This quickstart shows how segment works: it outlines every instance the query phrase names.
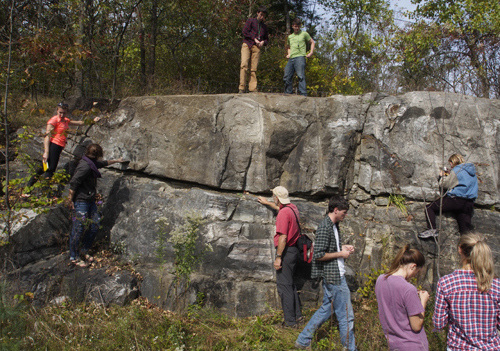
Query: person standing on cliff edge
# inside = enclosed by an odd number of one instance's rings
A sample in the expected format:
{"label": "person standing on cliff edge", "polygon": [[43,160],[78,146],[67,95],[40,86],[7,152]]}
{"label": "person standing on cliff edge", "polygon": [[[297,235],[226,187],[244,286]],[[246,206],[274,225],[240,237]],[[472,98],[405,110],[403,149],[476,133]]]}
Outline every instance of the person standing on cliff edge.
{"label": "person standing on cliff edge", "polygon": [[299,212],[296,206],[290,202],[289,194],[286,188],[279,186],[272,189],[273,197],[273,203],[262,197],[258,197],[258,202],[271,208],[278,211],[276,222],[276,232],[274,236],[274,245],[276,249],[276,257],[274,263],[274,268],[276,271],[276,280],[278,293],[281,299],[284,316],[283,326],[287,327],[296,328],[304,319],[301,313],[299,296],[293,278],[295,269],[299,256],[299,250],[296,244],[300,234],[299,221]]}
{"label": "person standing on cliff edge", "polygon": [[258,9],[256,18],[251,18],[247,20],[242,32],[244,38],[241,49],[240,81],[239,86],[239,93],[244,93],[246,85],[246,79],[249,66],[250,66],[250,76],[248,92],[257,92],[257,81],[256,74],[262,47],[268,44],[268,30],[264,22],[267,15],[267,10],[264,6]]}
{"label": "person standing on cliff edge", "polygon": [[[307,96],[307,87],[305,74],[306,58],[309,58],[313,55],[315,47],[315,42],[307,32],[301,30],[301,21],[299,18],[295,18],[292,23],[293,33],[287,37],[287,56],[288,62],[285,68],[284,78],[285,88],[285,94],[293,94],[293,77],[296,72],[299,80],[298,90],[300,95]],[[310,43],[310,51],[307,55],[307,44]]]}

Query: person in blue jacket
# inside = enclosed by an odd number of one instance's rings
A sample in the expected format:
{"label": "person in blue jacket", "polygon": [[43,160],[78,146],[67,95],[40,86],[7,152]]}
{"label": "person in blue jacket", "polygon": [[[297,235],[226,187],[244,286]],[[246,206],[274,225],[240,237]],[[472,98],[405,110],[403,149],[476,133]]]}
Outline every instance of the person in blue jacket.
{"label": "person in blue jacket", "polygon": [[[451,167],[451,172],[441,171],[439,177],[439,183],[443,188],[447,190],[442,200],[442,212],[453,212],[456,216],[460,234],[464,234],[468,232],[472,229],[471,220],[473,214],[474,202],[478,195],[478,181],[474,164],[470,163],[466,163],[462,155],[458,154],[452,154],[448,160]],[[419,238],[426,238],[439,235],[436,226],[436,213],[439,213],[441,205],[441,200],[439,199],[426,206],[426,217],[429,229],[419,234]]]}

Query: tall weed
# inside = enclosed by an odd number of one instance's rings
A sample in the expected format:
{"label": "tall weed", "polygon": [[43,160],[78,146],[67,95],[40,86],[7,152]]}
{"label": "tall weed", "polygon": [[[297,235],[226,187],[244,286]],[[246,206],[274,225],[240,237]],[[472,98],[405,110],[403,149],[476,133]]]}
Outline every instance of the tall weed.
{"label": "tall weed", "polygon": [[17,295],[9,297],[7,294],[7,283],[3,280],[0,284],[0,350],[20,350],[21,340],[25,333],[25,321],[21,317],[27,306],[27,301],[31,296],[31,294],[24,295]]}

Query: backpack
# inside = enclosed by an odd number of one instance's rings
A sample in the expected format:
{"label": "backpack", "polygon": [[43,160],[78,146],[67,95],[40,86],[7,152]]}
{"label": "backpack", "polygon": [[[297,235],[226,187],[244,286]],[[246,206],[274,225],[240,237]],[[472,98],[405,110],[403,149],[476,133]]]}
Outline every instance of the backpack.
{"label": "backpack", "polygon": [[[309,233],[303,234],[301,230],[300,224],[297,216],[294,210],[289,207],[292,212],[294,213],[299,229],[299,236],[297,240],[296,245],[298,248],[300,253],[299,258],[306,263],[311,263],[313,256],[313,242],[315,238],[314,233]],[[286,205],[283,207],[288,207]]]}
{"label": "backpack", "polygon": [[[301,251],[300,259],[307,263],[311,263],[312,262],[313,254],[313,244],[314,234],[312,233],[308,233],[304,234],[300,233],[296,244],[299,250],[300,253]],[[309,237],[312,236],[312,239]]]}

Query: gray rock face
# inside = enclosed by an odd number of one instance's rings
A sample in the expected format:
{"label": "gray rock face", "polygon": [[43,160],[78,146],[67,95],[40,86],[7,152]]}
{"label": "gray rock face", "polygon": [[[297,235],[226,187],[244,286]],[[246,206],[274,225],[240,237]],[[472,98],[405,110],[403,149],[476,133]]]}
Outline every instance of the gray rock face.
{"label": "gray rock face", "polygon": [[62,206],[59,206],[46,213],[37,214],[32,211],[23,211],[24,218],[16,222],[16,226],[13,228],[14,234],[11,240],[14,247],[14,255],[9,263],[15,267],[21,267],[38,261],[59,253],[68,247],[68,234],[71,229],[71,223],[70,211]]}
{"label": "gray rock face", "polygon": [[34,292],[33,305],[42,306],[48,303],[61,303],[68,299],[74,302],[94,302],[106,305],[115,304],[123,306],[139,296],[138,281],[129,271],[120,271],[112,273],[106,272],[106,268],[95,269],[81,268],[69,265],[66,255],[58,255],[50,259],[40,261],[11,272],[7,278],[11,283],[9,289],[19,292]]}
{"label": "gray rock face", "polygon": [[[143,278],[139,293],[165,308],[176,310],[195,302],[199,292],[204,294],[206,302],[236,317],[264,313],[269,306],[279,308],[272,265],[273,257],[274,213],[257,202],[256,194],[269,196],[269,189],[278,185],[287,186],[300,212],[303,230],[315,230],[325,213],[329,196],[340,193],[348,196],[352,207],[341,227],[346,242],[355,245],[356,253],[348,259],[350,284],[353,291],[363,280],[363,274],[390,262],[399,248],[408,243],[425,252],[428,261],[427,270],[421,281],[429,289],[439,276],[451,272],[458,264],[456,245],[459,236],[455,219],[449,213],[443,216],[440,248],[433,240],[418,240],[417,233],[425,228],[424,204],[438,197],[437,174],[452,153],[460,153],[476,165],[480,183],[473,223],[476,230],[486,235],[498,261],[500,243],[498,225],[500,218],[500,101],[473,98],[454,94],[419,92],[395,97],[376,94],[311,98],[262,94],[146,97],[124,99],[114,114],[91,130],[90,139],[103,145],[107,159],[122,157],[131,161],[126,171],[112,165],[103,175],[98,187],[105,198],[101,237],[124,249],[123,258],[133,262]],[[201,242],[211,244],[213,251],[207,253],[189,285],[173,282],[174,252],[170,242],[161,263],[157,256],[159,226],[154,221],[164,216],[169,224],[167,232],[182,224],[187,213],[199,213],[205,221],[200,228]],[[21,266],[62,250],[50,238],[66,237],[69,232],[69,213],[64,208],[57,208],[47,214],[36,217],[13,237],[13,258],[17,265]],[[302,300],[306,304],[315,304],[321,296],[320,287],[308,278],[310,273],[307,265],[300,265],[297,278]],[[391,204],[392,195],[401,195],[407,202],[400,209]]]}
{"label": "gray rock face", "polygon": [[286,97],[260,94],[242,95],[173,96],[128,98],[123,100],[115,114],[100,127],[93,129],[92,137],[114,156],[122,155],[131,161],[129,168],[146,174],[195,183],[224,190],[263,192],[279,184],[288,188],[291,193],[323,196],[336,192],[351,192],[360,188],[366,195],[358,194],[363,202],[366,197],[399,193],[416,200],[430,199],[436,195],[436,176],[451,154],[458,152],[466,156],[468,162],[475,163],[482,180],[481,193],[477,203],[486,206],[499,205],[499,151],[500,105],[498,101],[444,93],[409,93],[398,97],[375,94],[360,96],[336,96],[325,98]]}

